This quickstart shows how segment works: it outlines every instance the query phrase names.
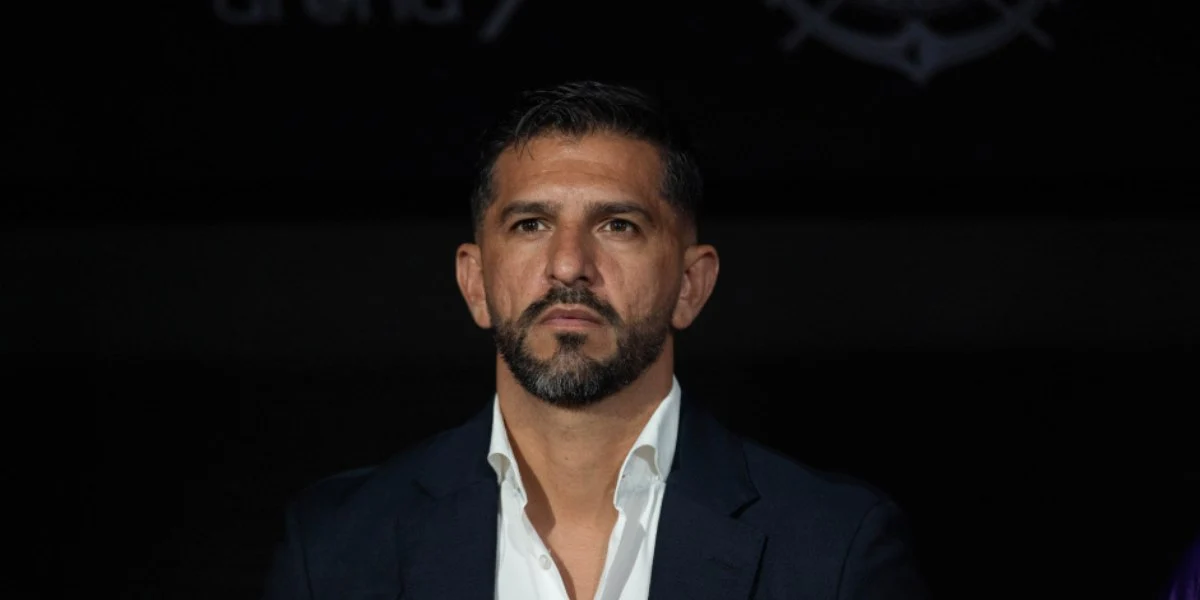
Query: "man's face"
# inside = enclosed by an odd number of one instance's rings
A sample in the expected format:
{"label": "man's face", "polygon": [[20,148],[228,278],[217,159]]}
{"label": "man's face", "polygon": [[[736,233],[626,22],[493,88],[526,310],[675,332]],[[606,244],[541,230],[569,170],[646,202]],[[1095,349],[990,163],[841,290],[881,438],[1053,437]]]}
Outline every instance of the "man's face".
{"label": "man's face", "polygon": [[498,350],[519,383],[533,395],[560,406],[583,406],[613,394],[637,379],[660,355],[670,331],[683,277],[684,239],[677,215],[660,195],[661,162],[657,150],[650,144],[619,136],[597,134],[578,139],[554,136],[535,139],[519,153],[513,149],[500,156],[494,168],[496,198],[488,209],[479,236],[482,285],[487,317],[480,324],[493,326]]}

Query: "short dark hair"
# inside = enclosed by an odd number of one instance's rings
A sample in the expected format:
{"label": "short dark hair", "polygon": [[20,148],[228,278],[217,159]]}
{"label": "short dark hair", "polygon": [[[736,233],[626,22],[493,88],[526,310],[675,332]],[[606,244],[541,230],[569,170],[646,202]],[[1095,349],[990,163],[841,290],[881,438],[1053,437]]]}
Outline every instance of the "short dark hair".
{"label": "short dark hair", "polygon": [[578,81],[522,93],[516,107],[485,136],[471,200],[471,211],[476,233],[480,231],[486,210],[494,200],[494,166],[499,156],[509,148],[519,149],[530,141],[546,135],[557,134],[578,137],[595,133],[613,133],[648,142],[657,148],[662,164],[661,193],[689,227],[695,228],[703,189],[702,177],[687,132],[663,108],[660,102],[643,91],[627,86],[588,81]]}

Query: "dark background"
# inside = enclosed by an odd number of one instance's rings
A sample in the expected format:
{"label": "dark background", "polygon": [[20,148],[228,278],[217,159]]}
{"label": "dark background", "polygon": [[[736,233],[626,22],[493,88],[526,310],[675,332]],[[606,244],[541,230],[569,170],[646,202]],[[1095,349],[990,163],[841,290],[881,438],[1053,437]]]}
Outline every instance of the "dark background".
{"label": "dark background", "polygon": [[737,5],[524,2],[494,41],[477,38],[493,4],[467,4],[458,23],[395,23],[382,2],[368,24],[318,25],[298,3],[284,2],[282,22],[235,26],[218,19],[210,2],[122,10],[74,30],[69,63],[7,92],[24,103],[9,141],[7,218],[0,232],[0,352],[12,371],[14,463],[40,534],[32,547],[51,591],[122,591],[125,597],[250,598],[257,594],[286,499],[316,478],[383,459],[484,407],[492,395],[493,359],[488,335],[473,327],[452,279],[452,251],[470,236],[466,198],[476,136],[511,94],[522,87],[585,77],[638,83],[660,93],[694,128],[710,186],[701,235],[722,253],[722,277],[708,309],[679,342],[679,381],[730,425],[814,466],[861,476],[892,493],[914,519],[920,559],[935,592],[944,597],[1154,597],[1200,524],[1200,465],[1193,450],[1200,267],[1200,226],[1194,214],[1196,40],[1171,4],[1063,2],[1047,5],[1035,21],[1054,48],[1020,36],[988,56],[938,73],[925,84],[843,55],[814,38],[787,52],[778,46],[794,25],[785,12],[754,1]]}

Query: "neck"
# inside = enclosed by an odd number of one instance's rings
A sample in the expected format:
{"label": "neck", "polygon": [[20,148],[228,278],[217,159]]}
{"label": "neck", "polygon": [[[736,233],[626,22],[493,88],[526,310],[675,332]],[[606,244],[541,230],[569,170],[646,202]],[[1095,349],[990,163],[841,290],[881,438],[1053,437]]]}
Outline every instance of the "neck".
{"label": "neck", "polygon": [[528,496],[530,514],[544,513],[550,523],[560,522],[601,527],[616,517],[612,499],[621,466],[634,442],[662,400],[672,389],[673,355],[669,341],[658,360],[639,378],[620,392],[583,408],[561,408],[531,395],[516,381],[502,359],[498,358],[497,385],[500,407]]}

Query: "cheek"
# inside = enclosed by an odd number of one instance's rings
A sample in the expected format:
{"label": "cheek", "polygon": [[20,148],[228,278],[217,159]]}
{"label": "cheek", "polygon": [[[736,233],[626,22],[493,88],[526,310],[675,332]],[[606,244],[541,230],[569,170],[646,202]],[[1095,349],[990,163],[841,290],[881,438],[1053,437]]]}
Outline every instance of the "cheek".
{"label": "cheek", "polygon": [[681,267],[679,262],[669,257],[663,259],[658,266],[656,281],[656,291],[654,305],[654,310],[661,312],[672,312],[677,303],[681,289],[682,278],[680,271]]}
{"label": "cheek", "polygon": [[484,279],[488,302],[495,311],[507,318],[514,318],[533,302],[539,299],[536,295],[537,285],[536,273],[530,265],[530,261],[517,261],[509,259],[488,264]]}
{"label": "cheek", "polygon": [[642,319],[654,314],[672,310],[676,304],[679,291],[679,278],[676,265],[667,258],[652,262],[645,262],[623,269],[616,279],[614,288],[621,291],[624,297],[623,308],[623,317],[627,319]]}

